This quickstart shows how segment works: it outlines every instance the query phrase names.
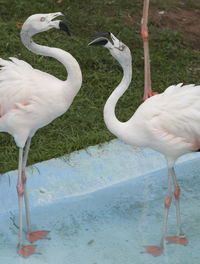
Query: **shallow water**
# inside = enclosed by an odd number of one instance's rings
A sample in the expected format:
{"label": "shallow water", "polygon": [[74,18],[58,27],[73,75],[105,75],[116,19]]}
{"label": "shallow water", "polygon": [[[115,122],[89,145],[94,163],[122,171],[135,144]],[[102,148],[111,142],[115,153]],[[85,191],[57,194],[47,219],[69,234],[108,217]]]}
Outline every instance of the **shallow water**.
{"label": "shallow water", "polygon": [[[169,244],[165,244],[165,250],[163,255],[156,257],[147,254],[143,254],[144,250],[143,245],[158,245],[160,240],[162,229],[164,210],[164,201],[167,191],[167,169],[163,169],[159,171],[126,181],[94,192],[89,194],[63,199],[45,206],[33,207],[31,210],[33,230],[40,229],[52,230],[49,236],[52,240],[43,240],[37,242],[37,254],[34,255],[27,259],[20,258],[16,252],[16,244],[18,237],[18,231],[10,218],[14,217],[17,225],[18,218],[16,211],[11,212],[0,216],[0,263],[11,264],[19,264],[23,263],[34,264],[118,264],[146,263],[151,264],[163,263],[174,264],[186,264],[191,263],[196,264],[200,263],[199,245],[200,227],[199,229],[200,209],[199,211],[200,197],[199,193],[200,179],[199,175],[200,169],[200,164],[196,161],[189,161],[177,166],[176,170],[181,188],[181,213],[183,229],[187,237],[189,242],[187,246]],[[176,235],[177,230],[174,199],[169,214],[167,235]]]}

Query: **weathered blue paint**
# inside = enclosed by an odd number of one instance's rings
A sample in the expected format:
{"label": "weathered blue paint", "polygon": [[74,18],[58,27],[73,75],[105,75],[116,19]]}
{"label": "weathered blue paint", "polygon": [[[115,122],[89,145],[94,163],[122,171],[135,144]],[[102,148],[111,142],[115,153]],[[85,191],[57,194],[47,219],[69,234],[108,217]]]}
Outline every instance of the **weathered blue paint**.
{"label": "weathered blue paint", "polygon": [[[150,149],[134,148],[117,140],[110,141],[111,142],[100,145],[88,147],[87,149],[75,152],[61,158],[48,160],[27,168],[28,188],[30,204],[31,207],[52,203],[57,200],[72,196],[76,196],[97,190],[107,186],[141,176],[151,172],[157,171],[166,167],[166,161],[162,155]],[[17,200],[16,187],[17,171],[12,171],[0,176],[0,186],[1,190],[0,195],[1,213],[10,211],[16,209],[18,205]],[[200,157],[200,153],[193,153],[195,154],[186,155],[179,159],[178,163],[193,159],[196,159]]]}
{"label": "weathered blue paint", "polygon": [[[27,169],[28,184],[33,230],[40,229],[51,230],[50,236],[51,240],[37,241],[37,251],[42,255],[34,255],[25,261],[16,254],[16,247],[18,231],[12,222],[18,223],[16,186],[17,170],[0,176],[0,202],[1,206],[0,215],[0,263],[13,264],[98,264],[127,264],[134,263],[141,264],[145,263],[152,264],[178,264],[199,263],[199,222],[200,214],[199,210],[200,160],[200,152],[184,156],[177,161],[176,170],[181,189],[181,205],[183,228],[189,240],[188,246],[172,245],[166,245],[165,254],[157,258],[142,253],[143,245],[159,244],[164,212],[163,207],[167,183],[167,173],[166,162],[163,156],[149,149],[133,148],[117,140],[76,152],[60,159],[54,159],[37,164]],[[168,235],[176,235],[176,225],[175,206],[173,205],[170,210],[168,228]],[[14,217],[12,221],[9,217]]]}

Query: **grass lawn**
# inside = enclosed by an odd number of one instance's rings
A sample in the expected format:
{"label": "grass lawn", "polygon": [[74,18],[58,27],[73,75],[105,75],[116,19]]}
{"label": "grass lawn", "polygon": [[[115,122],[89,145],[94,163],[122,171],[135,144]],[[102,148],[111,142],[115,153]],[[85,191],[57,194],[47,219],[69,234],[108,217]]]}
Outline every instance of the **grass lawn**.
{"label": "grass lawn", "polygon": [[[11,56],[27,61],[34,67],[47,72],[61,79],[66,79],[66,73],[64,67],[54,59],[36,55],[27,50],[21,42],[19,34],[21,30],[16,27],[16,22],[24,22],[29,15],[37,13],[47,13],[61,11],[67,14],[73,22],[74,26],[68,25],[72,32],[72,37],[68,37],[66,33],[56,30],[52,30],[36,36],[35,41],[42,44],[67,50],[76,58],[80,65],[83,76],[83,83],[81,89],[70,108],[65,114],[47,126],[38,131],[32,141],[28,164],[33,164],[40,161],[60,156],[85,147],[110,140],[115,137],[107,130],[103,121],[103,107],[109,95],[121,80],[122,72],[120,67],[106,49],[88,47],[87,44],[93,39],[89,36],[100,31],[110,31],[131,48],[133,60],[133,79],[131,85],[117,105],[116,113],[118,118],[123,121],[129,119],[142,101],[144,83],[143,68],[143,48],[140,33],[140,20],[142,13],[143,0],[72,0],[64,0],[59,5],[56,0],[48,0],[44,1],[32,0],[27,1],[23,0],[0,0],[0,56],[5,59]],[[192,40],[186,41],[181,34],[167,29],[154,22],[149,21],[150,35],[150,50],[152,74],[152,82],[153,90],[161,92],[170,85],[182,82],[200,84],[200,70],[199,66],[200,58],[200,51],[192,49]],[[18,167],[18,150],[12,137],[4,133],[0,133],[0,174]],[[152,0],[151,7],[158,10],[169,10],[177,7],[181,8],[179,1],[158,1]],[[187,8],[194,9],[200,9],[200,4],[195,4],[195,1],[187,0]]]}

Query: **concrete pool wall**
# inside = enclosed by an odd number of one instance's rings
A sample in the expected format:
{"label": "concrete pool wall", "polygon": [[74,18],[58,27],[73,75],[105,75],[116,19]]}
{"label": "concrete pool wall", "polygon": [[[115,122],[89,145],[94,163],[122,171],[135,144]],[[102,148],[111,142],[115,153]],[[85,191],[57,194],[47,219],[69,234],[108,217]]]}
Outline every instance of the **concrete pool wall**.
{"label": "concrete pool wall", "polygon": [[[125,144],[116,139],[100,145],[92,146],[82,150],[74,152],[61,158],[48,160],[34,165],[27,168],[28,187],[30,207],[35,207],[41,205],[50,204],[64,198],[73,196],[77,196],[95,191],[109,186],[115,184],[147,174],[166,168],[166,178],[167,176],[167,170],[165,158],[160,154],[150,149],[135,148]],[[17,171],[12,171],[0,176],[0,185],[1,191],[0,193],[1,213],[12,211],[18,208],[16,188],[17,176]],[[175,165],[192,160],[200,161],[200,153],[193,153],[181,157]]]}
{"label": "concrete pool wall", "polygon": [[[183,156],[176,163],[177,178],[181,187],[181,214],[183,229],[189,242],[187,247],[172,244],[165,246],[164,254],[156,258],[148,254],[144,254],[144,245],[159,245],[162,230],[164,201],[167,191],[167,171],[166,162],[163,156],[153,150],[130,147],[117,140],[112,141],[98,146],[93,146],[58,159],[54,159],[36,164],[27,168],[29,198],[31,209],[31,222],[32,230],[44,229],[51,231],[49,235],[50,240],[43,240],[37,241],[36,253],[27,259],[20,258],[16,249],[18,238],[18,205],[16,189],[17,171],[12,171],[0,176],[0,201],[1,205],[0,214],[0,263],[13,264],[122,264],[138,263],[136,264],[175,264],[200,264],[199,247],[199,222],[200,214],[199,210],[200,160],[200,153],[195,153]],[[177,231],[175,204],[173,200],[168,222],[167,235],[175,235]],[[24,214],[24,241],[26,244],[26,227]]]}

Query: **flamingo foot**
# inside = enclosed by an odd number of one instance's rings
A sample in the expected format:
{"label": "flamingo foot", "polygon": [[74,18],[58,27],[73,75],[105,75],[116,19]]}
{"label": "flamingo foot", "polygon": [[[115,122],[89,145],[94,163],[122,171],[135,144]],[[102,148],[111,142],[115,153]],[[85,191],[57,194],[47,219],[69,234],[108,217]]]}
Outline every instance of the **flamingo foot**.
{"label": "flamingo foot", "polygon": [[152,96],[159,94],[158,92],[152,92]]}
{"label": "flamingo foot", "polygon": [[18,254],[23,257],[26,258],[27,258],[36,252],[35,251],[36,246],[34,245],[26,245],[24,246],[19,246],[18,249]]}
{"label": "flamingo foot", "polygon": [[32,243],[38,240],[43,239],[51,239],[47,237],[47,236],[50,231],[43,230],[41,231],[36,231],[27,233],[27,239]]}
{"label": "flamingo foot", "polygon": [[153,96],[158,94],[158,92],[154,92],[151,90],[147,92],[149,93],[148,94],[143,96],[143,101],[145,101],[149,98]]}
{"label": "flamingo foot", "polygon": [[148,253],[154,256],[155,257],[161,255],[163,252],[163,247],[159,246],[144,246],[146,250],[146,253]]}
{"label": "flamingo foot", "polygon": [[171,236],[164,238],[166,239],[168,243],[173,243],[183,245],[187,245],[188,242],[186,237],[182,236]]}

